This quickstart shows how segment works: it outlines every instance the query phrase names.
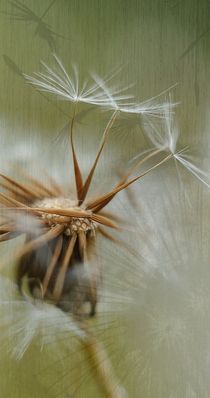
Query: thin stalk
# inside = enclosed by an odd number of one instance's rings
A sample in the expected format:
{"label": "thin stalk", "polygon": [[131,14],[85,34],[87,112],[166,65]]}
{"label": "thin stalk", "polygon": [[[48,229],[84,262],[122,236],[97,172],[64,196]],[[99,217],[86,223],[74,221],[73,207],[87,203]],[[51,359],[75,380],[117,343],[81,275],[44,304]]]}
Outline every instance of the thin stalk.
{"label": "thin stalk", "polygon": [[111,363],[105,350],[103,346],[86,328],[86,338],[82,340],[83,346],[85,350],[89,360],[97,376],[100,386],[103,390],[107,398],[125,398],[125,391],[122,386],[120,382],[116,377]]}
{"label": "thin stalk", "polygon": [[133,178],[119,186],[118,185],[110,192],[106,194],[105,194],[93,201],[88,203],[86,207],[94,212],[97,212],[106,206],[114,197],[117,193],[123,190],[144,176],[164,163],[173,157],[174,155],[175,154],[171,153],[155,165],[151,167],[141,174],[136,177]]}
{"label": "thin stalk", "polygon": [[143,164],[148,160],[162,151],[162,149],[158,149],[149,154],[139,161],[133,165],[129,171],[123,176],[117,185],[118,186],[119,186],[126,182],[127,178],[135,171],[135,169]]}
{"label": "thin stalk", "polygon": [[62,263],[60,268],[58,276],[57,275],[55,286],[53,292],[53,297],[56,301],[59,300],[60,296],[61,295],[65,279],[65,277],[68,267],[70,263],[71,257],[76,243],[77,237],[77,236],[75,233],[69,240],[68,246]]}
{"label": "thin stalk", "polygon": [[115,110],[110,119],[104,131],[101,144],[100,145],[94,162],[91,168],[83,186],[82,192],[80,197],[82,202],[84,201],[88,192],[94,173],[99,160],[100,156],[107,141],[109,133],[117,116],[119,112],[117,109],[117,111]]}
{"label": "thin stalk", "polygon": [[76,113],[77,103],[75,105],[74,112],[70,127],[70,142],[72,153],[73,159],[74,171],[76,187],[77,195],[77,199],[80,200],[80,194],[82,191],[83,187],[83,183],[82,176],[77,158],[74,146],[73,139],[73,130]]}
{"label": "thin stalk", "polygon": [[63,238],[61,234],[56,244],[55,250],[53,254],[49,265],[47,268],[47,269],[43,282],[43,296],[44,296],[47,290],[51,276],[52,276],[54,269],[59,258],[62,248]]}

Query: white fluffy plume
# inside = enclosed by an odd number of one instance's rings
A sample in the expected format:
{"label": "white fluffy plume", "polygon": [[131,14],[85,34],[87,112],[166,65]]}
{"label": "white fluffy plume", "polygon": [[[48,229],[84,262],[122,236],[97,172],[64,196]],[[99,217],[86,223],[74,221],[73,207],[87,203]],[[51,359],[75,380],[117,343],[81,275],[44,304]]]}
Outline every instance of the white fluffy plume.
{"label": "white fluffy plume", "polygon": [[200,181],[209,188],[210,186],[210,174],[195,165],[196,159],[189,155],[190,148],[189,146],[185,147],[180,150],[177,150],[177,145],[180,134],[179,130],[175,122],[174,117],[172,110],[174,105],[169,99],[163,106],[163,116],[160,127],[156,125],[145,115],[145,126],[146,134],[154,146],[159,149],[164,151],[168,151],[172,154],[175,161],[180,164],[184,167]]}
{"label": "white fluffy plume", "polygon": [[[41,91],[48,92],[57,96],[57,98],[71,102],[76,103],[80,102],[105,108],[109,110],[117,110],[124,113],[131,114],[144,115],[156,117],[162,117],[165,104],[159,101],[159,98],[167,92],[171,90],[172,86],[158,95],[141,102],[130,100],[134,98],[132,94],[127,93],[133,84],[126,86],[126,87],[112,83],[115,76],[119,73],[120,69],[116,70],[111,74],[102,78],[95,74],[92,74],[92,83],[88,82],[89,81],[80,82],[78,70],[75,65],[72,68],[72,76],[70,76],[60,59],[54,53],[53,57],[55,62],[54,66],[50,67],[42,61],[41,63],[45,71],[43,72],[34,73],[34,76],[24,75],[26,80]],[[176,104],[171,104],[171,106],[175,106]]]}
{"label": "white fluffy plume", "polygon": [[[0,279],[0,304],[2,339],[6,335],[11,337],[11,342],[10,351],[17,359],[21,359],[34,339],[41,349],[47,344],[56,345],[60,338],[67,335],[82,338],[84,337],[84,332],[78,327],[69,314],[68,315],[52,305],[39,301],[32,301],[28,298],[25,299],[19,296],[17,285],[9,279],[2,276]],[[64,339],[67,344],[70,339]]]}
{"label": "white fluffy plume", "polygon": [[[45,91],[55,95],[60,99],[72,102],[79,102],[113,109],[116,102],[122,104],[133,96],[129,94],[121,94],[128,89],[114,86],[110,86],[106,91],[97,82],[93,80],[92,83],[85,81],[81,83],[79,78],[79,74],[76,66],[72,66],[72,76],[69,75],[60,59],[54,54],[55,66],[50,67],[43,62],[40,62],[44,68],[44,72],[34,73],[34,77],[32,76],[24,75],[27,81],[38,88],[41,91]],[[104,78],[104,84],[110,82],[117,73],[111,75]]]}

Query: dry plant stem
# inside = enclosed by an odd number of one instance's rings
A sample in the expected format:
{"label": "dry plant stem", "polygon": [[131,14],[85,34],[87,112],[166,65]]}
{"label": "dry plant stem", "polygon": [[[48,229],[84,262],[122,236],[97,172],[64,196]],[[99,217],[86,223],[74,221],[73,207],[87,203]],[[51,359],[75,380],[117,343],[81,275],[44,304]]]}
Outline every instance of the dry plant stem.
{"label": "dry plant stem", "polygon": [[[22,167],[18,167],[18,169],[23,176],[28,180],[33,183],[34,186],[41,190],[43,195],[46,194],[49,196],[55,196],[59,193],[55,190],[53,190],[53,187],[51,188],[48,187],[39,181],[34,177],[30,176]],[[48,179],[49,181],[49,176]]]}
{"label": "dry plant stem", "polygon": [[103,227],[98,227],[98,229],[99,233],[107,239],[117,244],[122,246],[123,247],[127,246],[125,242],[115,237],[105,230],[104,229]]}
{"label": "dry plant stem", "polygon": [[32,210],[41,212],[45,213],[54,214],[62,216],[72,217],[83,218],[91,218],[91,213],[85,210],[81,211],[81,210],[65,209],[55,208],[45,208],[39,207],[37,208],[32,208]]}
{"label": "dry plant stem", "polygon": [[17,253],[16,258],[20,258],[30,252],[41,246],[47,244],[45,243],[53,239],[61,234],[63,230],[63,226],[58,225],[49,230],[45,233],[37,238],[32,240],[25,244],[21,250]]}
{"label": "dry plant stem", "polygon": [[32,190],[31,190],[24,185],[16,182],[15,180],[1,173],[0,176],[1,177],[11,184],[15,186],[19,189],[24,193],[27,195],[28,199],[34,198],[35,197],[39,199],[41,198],[40,194],[36,194],[33,187]]}
{"label": "dry plant stem", "polygon": [[47,290],[50,279],[52,275],[57,262],[61,252],[62,248],[63,239],[62,234],[59,238],[57,243],[49,265],[46,272],[43,282],[43,296],[44,296]]}
{"label": "dry plant stem", "polygon": [[106,395],[106,398],[123,398],[124,394],[122,396],[122,390],[121,383],[119,382],[114,374],[113,368],[111,363],[103,346],[95,337],[91,335],[91,333],[86,331],[86,338],[83,342],[83,345],[88,357],[91,364],[96,373],[100,383],[100,385],[103,389]]}
{"label": "dry plant stem", "polygon": [[77,236],[75,233],[69,240],[68,247],[62,264],[58,275],[53,293],[53,296],[57,302],[58,298],[59,299],[61,294],[64,282],[67,269],[72,255],[77,238]]}
{"label": "dry plant stem", "polygon": [[119,112],[117,109],[112,115],[107,125],[103,134],[102,141],[99,147],[95,160],[87,177],[83,186],[81,197],[80,196],[82,203],[85,199],[90,186],[95,170],[99,160],[100,156],[107,141],[108,136],[110,131],[117,116]]}
{"label": "dry plant stem", "polygon": [[113,199],[116,194],[126,188],[133,183],[141,178],[167,161],[175,155],[171,153],[167,156],[164,159],[148,169],[144,172],[136,177],[133,178],[119,186],[118,185],[110,192],[106,194],[87,204],[87,208],[92,210],[93,212],[97,212],[101,210],[104,207]]}
{"label": "dry plant stem", "polygon": [[60,187],[52,176],[48,175],[48,174],[45,170],[45,174],[47,178],[48,179],[51,186],[51,190],[53,187],[54,192],[54,196],[66,196],[66,194]]}
{"label": "dry plant stem", "polygon": [[14,238],[14,234],[10,232],[6,232],[8,233],[5,233],[1,235],[0,236],[0,242],[8,241],[9,240],[13,238]]}
{"label": "dry plant stem", "polygon": [[27,208],[27,206],[26,206],[20,202],[13,198],[9,197],[6,195],[2,193],[0,193],[0,197],[2,200],[3,201],[11,205],[11,204],[16,206],[16,208],[19,207],[23,208]]}
{"label": "dry plant stem", "polygon": [[77,195],[77,199],[80,200],[80,194],[82,190],[83,186],[82,174],[81,173],[76,154],[73,141],[73,130],[76,113],[77,106],[77,102],[75,105],[73,117],[71,122],[70,131],[70,142],[72,153],[73,159],[74,171],[76,187]]}
{"label": "dry plant stem", "polygon": [[0,234],[7,232],[11,232],[16,230],[16,229],[14,224],[2,224],[0,227]]}
{"label": "dry plant stem", "polygon": [[137,168],[143,164],[148,160],[154,156],[158,154],[162,151],[162,149],[158,149],[149,154],[139,161],[134,165],[131,168],[128,173],[127,173],[122,177],[117,186],[119,186],[125,183],[127,179]]}
{"label": "dry plant stem", "polygon": [[80,231],[78,235],[79,241],[79,250],[80,256],[83,262],[86,261],[87,256],[86,254],[86,250],[87,242],[85,233],[82,231]]}
{"label": "dry plant stem", "polygon": [[10,184],[5,182],[1,182],[0,185],[1,187],[5,189],[11,193],[16,197],[18,197],[25,201],[29,200],[28,199],[28,195],[27,195],[16,188],[15,188]]}

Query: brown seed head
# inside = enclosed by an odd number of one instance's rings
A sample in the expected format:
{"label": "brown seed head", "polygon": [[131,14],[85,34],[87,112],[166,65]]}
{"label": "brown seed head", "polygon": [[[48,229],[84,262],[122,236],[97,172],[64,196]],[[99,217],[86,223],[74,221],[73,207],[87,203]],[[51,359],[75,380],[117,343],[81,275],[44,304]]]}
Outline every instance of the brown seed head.
{"label": "brown seed head", "polygon": [[[46,220],[48,225],[52,227],[62,223],[64,226],[64,231],[63,233],[67,236],[72,236],[74,233],[79,234],[81,231],[86,233],[89,232],[94,236],[95,235],[95,231],[97,227],[96,223],[89,218],[85,217],[69,217],[68,221],[66,217],[61,215],[49,213],[45,212],[47,213],[42,213],[42,219]],[[70,199],[61,197],[55,198],[47,198],[33,202],[33,208],[59,209],[74,210],[80,212],[85,210],[79,206],[78,206],[77,202]],[[91,214],[91,211],[88,212]]]}

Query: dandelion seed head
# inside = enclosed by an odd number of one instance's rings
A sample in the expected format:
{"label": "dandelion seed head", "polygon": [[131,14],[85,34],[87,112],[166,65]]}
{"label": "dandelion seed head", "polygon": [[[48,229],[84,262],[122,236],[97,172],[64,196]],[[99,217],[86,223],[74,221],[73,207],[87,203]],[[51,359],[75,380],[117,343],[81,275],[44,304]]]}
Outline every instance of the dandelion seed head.
{"label": "dandelion seed head", "polygon": [[[121,331],[119,321],[119,327],[122,334],[121,340],[126,343],[125,356],[123,360],[119,347],[119,359],[122,369],[128,368],[132,370],[130,377],[130,385],[136,385],[132,390],[132,396],[138,397],[140,395],[147,397],[155,396],[159,398],[171,396],[177,398],[193,391],[198,396],[205,396],[205,390],[209,391],[209,363],[207,364],[208,347],[210,339],[209,331],[209,295],[208,291],[209,273],[208,244],[204,238],[206,232],[197,228],[199,215],[195,216],[195,208],[197,201],[197,194],[191,196],[193,205],[191,210],[181,194],[179,183],[170,173],[170,182],[165,179],[158,179],[156,183],[153,179],[153,186],[148,193],[148,186],[138,186],[134,187],[136,195],[141,195],[141,207],[135,211],[136,219],[136,229],[134,234],[130,234],[133,251],[128,249],[122,262],[120,256],[118,266],[119,278],[116,270],[114,292],[119,284],[127,296],[126,283],[129,295],[134,298],[134,303],[128,308],[124,307],[124,329]],[[191,384],[191,391],[186,385]],[[120,275],[123,281],[118,282]],[[205,362],[205,370],[202,368]]]}
{"label": "dandelion seed head", "polygon": [[193,291],[189,293],[188,302],[190,309],[199,315],[200,314],[204,316],[208,316],[208,313],[210,316],[210,295],[207,289],[203,285],[202,287],[198,287]]}
{"label": "dandelion seed head", "polygon": [[161,313],[163,314],[157,314],[152,317],[151,316],[150,332],[149,332],[152,339],[152,344],[155,350],[163,344],[170,347],[172,346],[175,348],[177,347],[177,343],[182,339],[185,333],[186,329],[185,323],[182,318],[177,318],[170,315]]}
{"label": "dandelion seed head", "polygon": [[[115,110],[106,128],[95,159],[85,179],[80,169],[73,142],[73,132],[74,116],[70,125],[70,141],[72,152],[77,199],[70,200],[56,183],[52,183],[49,188],[36,180],[23,184],[2,175],[8,194],[1,194],[0,200],[11,218],[11,223],[1,225],[1,235],[2,241],[11,235],[14,222],[16,232],[26,232],[26,241],[19,254],[17,282],[23,298],[19,300],[14,299],[10,311],[15,324],[9,329],[16,343],[12,351],[17,358],[21,358],[33,340],[39,337],[41,347],[56,340],[56,336],[65,333],[73,334],[82,340],[87,336],[73,319],[84,321],[86,314],[82,307],[87,304],[92,308],[88,314],[94,316],[98,296],[105,313],[114,317],[130,314],[127,324],[127,335],[139,356],[130,356],[137,364],[135,371],[140,370],[140,379],[148,383],[147,396],[151,396],[151,391],[155,391],[155,382],[159,387],[157,396],[161,396],[163,389],[160,378],[160,358],[163,364],[163,372],[170,385],[175,384],[172,375],[174,367],[168,359],[173,356],[179,365],[178,378],[182,378],[182,370],[187,377],[188,365],[185,355],[196,335],[189,321],[195,311],[201,313],[202,298],[194,289],[189,299],[189,287],[186,276],[189,265],[189,254],[185,247],[186,240],[177,230],[177,219],[173,219],[170,225],[166,227],[167,221],[175,213],[174,206],[168,208],[168,201],[163,198],[161,212],[157,221],[153,215],[154,199],[152,207],[148,212],[149,228],[142,231],[140,224],[134,225],[138,215],[138,208],[131,214],[126,206],[123,207],[132,223],[133,233],[127,228],[125,241],[120,241],[106,230],[118,232],[120,222],[113,213],[106,212],[105,208],[119,192],[127,188],[146,174],[172,157],[198,176],[198,170],[185,155],[185,150],[177,151],[178,130],[174,124],[173,115],[174,104],[170,101],[159,104],[156,97],[141,103],[129,102],[132,97],[123,93],[127,88],[110,85],[111,77],[102,79],[96,75],[93,76],[94,83],[81,85],[76,67],[72,66],[71,78],[58,57],[54,55],[55,67],[50,67],[42,63],[45,71],[25,78],[40,89],[55,94],[62,99],[75,103],[80,102]],[[118,112],[143,116],[149,127],[148,136],[157,150],[140,159],[120,180],[111,190],[93,198],[86,199],[99,158]],[[119,243],[122,247],[122,259],[115,248],[108,260],[110,269],[106,269],[106,279],[107,285],[104,290],[100,288],[101,269],[94,252],[94,260],[91,259],[91,248],[96,232],[114,244]],[[170,153],[161,162],[132,178],[138,167],[162,151]],[[160,121],[161,131],[152,123],[154,117]],[[7,315],[1,322],[7,326],[11,316]],[[28,290],[31,295],[29,299],[24,289],[26,280]],[[20,213],[29,214],[29,218],[21,219]],[[193,259],[191,266],[194,267],[197,260]],[[190,316],[186,313],[190,307]],[[128,247],[132,240],[132,248]],[[2,300],[2,305],[8,304]],[[115,262],[110,259],[113,255]],[[136,322],[131,323],[135,317]],[[161,191],[156,197],[160,197]]]}

